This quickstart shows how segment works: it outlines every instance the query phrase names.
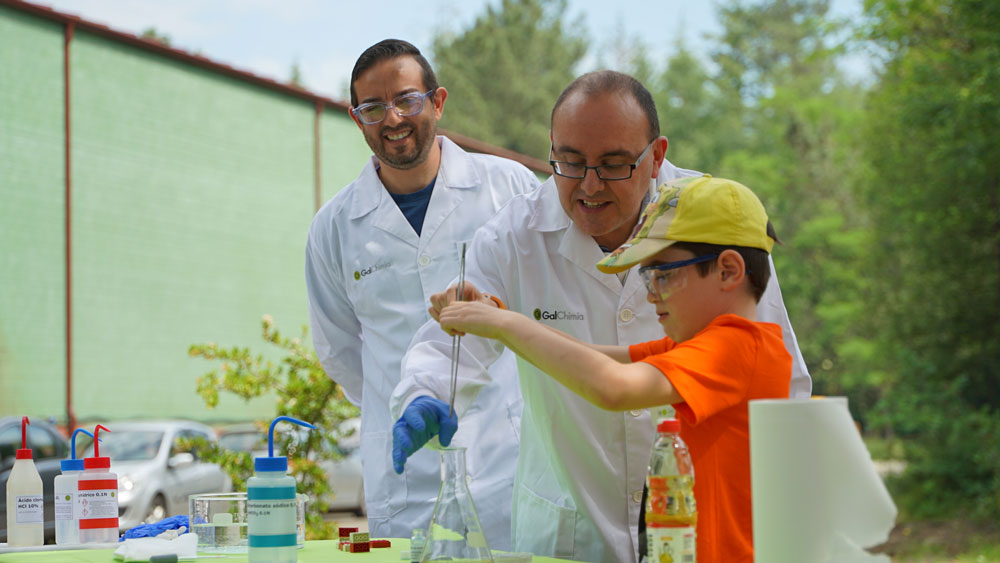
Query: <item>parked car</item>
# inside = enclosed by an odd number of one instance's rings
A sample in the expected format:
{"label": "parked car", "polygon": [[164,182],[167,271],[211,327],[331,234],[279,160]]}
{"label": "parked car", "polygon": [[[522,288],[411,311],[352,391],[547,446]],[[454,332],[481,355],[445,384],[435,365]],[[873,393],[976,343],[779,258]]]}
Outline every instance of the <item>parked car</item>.
{"label": "parked car", "polygon": [[[327,473],[328,483],[334,494],[334,498],[330,505],[330,510],[337,512],[352,512],[359,516],[364,516],[365,510],[360,453],[360,418],[345,420],[340,429],[341,438],[336,447],[340,458],[336,460],[325,460],[319,465]],[[266,429],[261,429],[252,423],[246,423],[224,427],[219,430],[219,442],[222,447],[234,451],[248,452],[255,457],[267,455],[267,442]],[[304,439],[306,430],[293,430],[300,439]],[[277,427],[276,432],[290,431]],[[276,451],[274,455],[287,455]]]}
{"label": "parked car", "polygon": [[[69,444],[56,427],[40,419],[30,417],[27,429],[27,439],[29,448],[33,450],[33,460],[43,482],[44,507],[44,529],[46,538],[54,540],[55,531],[54,522],[54,506],[53,479],[61,473],[60,462],[69,456]],[[12,416],[0,418],[0,488],[3,501],[0,505],[0,542],[7,542],[6,484],[15,461],[16,450],[21,448],[21,416]]]}
{"label": "parked car", "polygon": [[[122,531],[142,523],[153,523],[169,516],[189,514],[188,497],[194,494],[232,491],[231,479],[217,464],[200,462],[190,448],[180,447],[181,439],[201,438],[214,443],[218,438],[212,428],[196,422],[177,420],[158,421],[130,421],[105,424],[111,432],[101,434],[100,455],[111,457],[111,471],[119,476],[119,525]],[[93,446],[89,445],[86,450],[86,456],[93,456]]]}

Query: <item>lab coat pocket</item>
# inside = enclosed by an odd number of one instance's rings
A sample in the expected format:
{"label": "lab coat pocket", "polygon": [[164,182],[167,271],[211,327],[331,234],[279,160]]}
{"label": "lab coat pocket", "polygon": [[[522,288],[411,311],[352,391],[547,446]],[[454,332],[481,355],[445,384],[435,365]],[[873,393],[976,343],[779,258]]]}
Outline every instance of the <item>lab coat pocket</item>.
{"label": "lab coat pocket", "polygon": [[576,510],[560,506],[540,496],[523,485],[518,485],[515,491],[512,519],[512,538],[513,550],[524,551],[551,557],[572,558],[574,554],[576,519]]}

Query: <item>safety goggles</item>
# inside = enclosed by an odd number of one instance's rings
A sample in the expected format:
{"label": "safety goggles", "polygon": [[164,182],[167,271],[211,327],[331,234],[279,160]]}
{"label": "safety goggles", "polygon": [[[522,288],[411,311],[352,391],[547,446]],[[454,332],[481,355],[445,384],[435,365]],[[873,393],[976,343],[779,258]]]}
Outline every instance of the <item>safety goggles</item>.
{"label": "safety goggles", "polygon": [[413,116],[422,112],[425,98],[434,94],[434,89],[423,93],[415,92],[401,95],[392,100],[391,103],[379,102],[373,102],[365,103],[351,110],[352,114],[365,124],[372,125],[379,123],[386,118],[389,108],[393,110],[401,117]]}
{"label": "safety goggles", "polygon": [[706,262],[718,258],[718,254],[707,254],[686,260],[658,264],[642,267],[638,271],[649,293],[657,296],[661,300],[665,300],[672,294],[684,288],[687,282],[687,276],[680,270],[686,266]]}

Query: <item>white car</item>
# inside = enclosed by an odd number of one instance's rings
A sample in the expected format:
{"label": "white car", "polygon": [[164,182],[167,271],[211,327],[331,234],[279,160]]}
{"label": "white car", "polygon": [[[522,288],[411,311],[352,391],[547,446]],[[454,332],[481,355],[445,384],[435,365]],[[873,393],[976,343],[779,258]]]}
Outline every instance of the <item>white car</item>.
{"label": "white car", "polygon": [[[117,474],[119,483],[119,527],[123,531],[142,523],[153,523],[170,516],[188,515],[188,495],[204,493],[229,492],[232,488],[231,478],[216,464],[200,462],[190,450],[179,446],[179,440],[189,438],[203,438],[211,442],[217,442],[216,433],[212,428],[196,422],[177,420],[117,422],[106,424],[111,432],[101,433],[100,454],[111,458],[111,471]],[[86,448],[86,457],[93,456],[93,445]]]}
{"label": "white car", "polygon": [[[359,516],[364,516],[365,510],[360,453],[360,418],[350,418],[341,424],[339,432],[341,436],[336,447],[341,457],[336,460],[326,460],[320,463],[320,467],[326,472],[328,483],[334,494],[334,499],[330,504],[330,512],[352,512]],[[219,430],[219,442],[222,447],[234,451],[248,452],[255,456],[267,456],[266,429],[260,430],[252,422],[224,427]],[[306,430],[296,430],[297,435],[304,438]],[[276,434],[289,430],[276,427]],[[275,455],[287,455],[288,451],[283,453],[275,452]]]}

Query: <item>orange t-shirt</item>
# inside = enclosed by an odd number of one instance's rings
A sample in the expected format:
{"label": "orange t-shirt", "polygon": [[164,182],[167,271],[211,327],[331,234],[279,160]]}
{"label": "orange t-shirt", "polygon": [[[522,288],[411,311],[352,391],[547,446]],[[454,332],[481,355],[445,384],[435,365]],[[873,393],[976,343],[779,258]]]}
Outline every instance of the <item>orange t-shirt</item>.
{"label": "orange t-shirt", "polygon": [[695,471],[695,497],[698,509],[697,540],[697,560],[707,562],[753,562],[752,523],[748,413],[748,400],[788,397],[791,374],[791,357],[784,346],[780,325],[754,322],[739,316],[728,314],[719,316],[692,338],[682,343],[674,343],[670,338],[629,346],[632,361],[644,361],[661,370],[685,401],[673,405],[681,422],[681,437],[689,447]]}

